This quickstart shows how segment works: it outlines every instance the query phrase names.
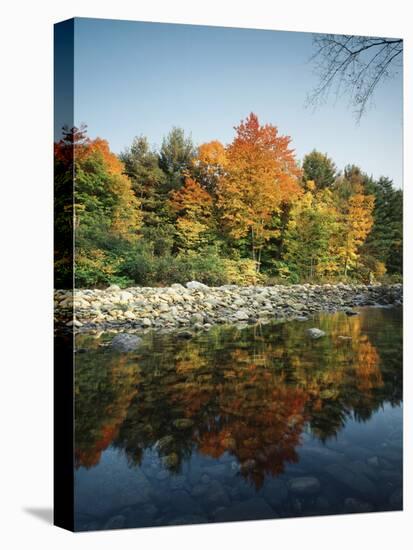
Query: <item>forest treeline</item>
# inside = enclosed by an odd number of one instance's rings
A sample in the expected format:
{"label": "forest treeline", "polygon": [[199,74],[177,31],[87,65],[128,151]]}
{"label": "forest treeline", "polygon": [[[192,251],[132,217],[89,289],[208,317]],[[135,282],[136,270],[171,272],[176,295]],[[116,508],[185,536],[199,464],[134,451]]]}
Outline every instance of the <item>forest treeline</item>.
{"label": "forest treeline", "polygon": [[[118,156],[111,152],[107,141],[99,138],[92,140],[87,137],[86,128],[64,128],[62,138],[55,146],[56,287],[70,287],[72,282],[72,235],[74,230],[76,287],[105,286],[109,284],[155,286],[187,281],[195,279],[210,285],[353,281],[400,280],[402,272],[402,191],[394,188],[390,178],[371,179],[359,166],[349,165],[340,173],[331,158],[315,150],[307,154],[300,166],[295,156],[290,137],[280,135],[276,127],[270,124],[261,125],[255,114],[251,114],[236,127],[233,141],[227,147],[216,140],[196,146],[181,128],[173,128],[164,139],[159,149],[152,148],[144,136],[136,137],[130,146]],[[74,175],[74,201],[70,197]]]}

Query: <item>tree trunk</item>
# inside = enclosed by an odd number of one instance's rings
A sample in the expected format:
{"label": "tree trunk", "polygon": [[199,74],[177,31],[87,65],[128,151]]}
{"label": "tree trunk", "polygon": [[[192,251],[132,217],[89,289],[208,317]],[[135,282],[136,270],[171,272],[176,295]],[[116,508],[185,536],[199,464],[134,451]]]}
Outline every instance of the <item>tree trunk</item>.
{"label": "tree trunk", "polygon": [[254,229],[251,225],[251,232],[252,250],[252,258],[255,263],[256,269],[256,270],[258,273],[256,256],[255,243],[255,236]]}
{"label": "tree trunk", "polygon": [[256,269],[258,274],[260,272],[261,258],[262,247],[260,247],[258,251],[257,267]]}

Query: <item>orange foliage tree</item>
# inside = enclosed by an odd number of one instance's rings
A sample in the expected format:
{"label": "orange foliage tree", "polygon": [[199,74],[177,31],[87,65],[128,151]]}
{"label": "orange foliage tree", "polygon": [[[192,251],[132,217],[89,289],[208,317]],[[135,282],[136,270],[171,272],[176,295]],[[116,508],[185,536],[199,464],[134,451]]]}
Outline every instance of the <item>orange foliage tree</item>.
{"label": "orange foliage tree", "polygon": [[209,193],[214,194],[216,193],[216,188],[220,177],[224,175],[227,162],[226,150],[222,143],[216,140],[200,145],[198,149],[198,153],[192,164],[192,171],[195,177],[200,183]]}
{"label": "orange foliage tree", "polygon": [[271,237],[278,235],[278,231],[271,226],[272,219],[279,214],[283,205],[289,203],[302,192],[299,182],[301,172],[296,162],[293,150],[289,148],[291,139],[287,136],[280,136],[276,127],[269,124],[261,125],[256,115],[252,113],[235,128],[236,132],[235,140],[226,149],[226,174],[220,178],[218,185],[218,203],[223,223],[229,235],[235,239],[249,237],[253,259],[259,272],[261,253],[266,241]]}

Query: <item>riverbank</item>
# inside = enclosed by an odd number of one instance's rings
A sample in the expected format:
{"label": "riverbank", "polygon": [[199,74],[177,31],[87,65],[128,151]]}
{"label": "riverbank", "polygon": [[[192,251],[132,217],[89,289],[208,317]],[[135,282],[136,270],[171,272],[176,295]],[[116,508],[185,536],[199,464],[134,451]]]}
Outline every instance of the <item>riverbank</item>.
{"label": "riverbank", "polygon": [[151,329],[157,330],[187,328],[194,330],[207,330],[214,324],[255,323],[278,319],[308,318],[313,314],[321,311],[332,312],[340,310],[350,310],[355,307],[381,305],[397,305],[403,302],[402,284],[386,285],[347,285],[342,283],[321,285],[277,285],[265,287],[255,286],[242,287],[231,285],[212,288],[192,280],[185,285],[175,284],[165,288],[137,287],[121,289],[115,284],[104,290],[96,289],[77,289],[73,292],[68,290],[55,290],[55,319],[58,326],[77,331],[120,329],[141,331]]}

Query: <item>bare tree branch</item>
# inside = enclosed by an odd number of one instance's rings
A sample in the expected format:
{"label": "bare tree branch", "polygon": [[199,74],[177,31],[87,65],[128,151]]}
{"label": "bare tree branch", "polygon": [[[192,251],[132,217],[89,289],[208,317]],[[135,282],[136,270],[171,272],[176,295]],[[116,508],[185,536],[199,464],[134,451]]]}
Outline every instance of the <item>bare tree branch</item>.
{"label": "bare tree branch", "polygon": [[315,62],[315,70],[319,77],[319,82],[317,86],[307,98],[307,104],[315,106],[326,101],[330,93],[334,88],[337,97],[347,93],[355,112],[357,121],[359,121],[365,112],[378,85],[386,78],[393,77],[402,67],[403,40],[378,37],[368,37],[348,35],[318,34],[313,36],[313,41],[316,51],[309,61]]}

